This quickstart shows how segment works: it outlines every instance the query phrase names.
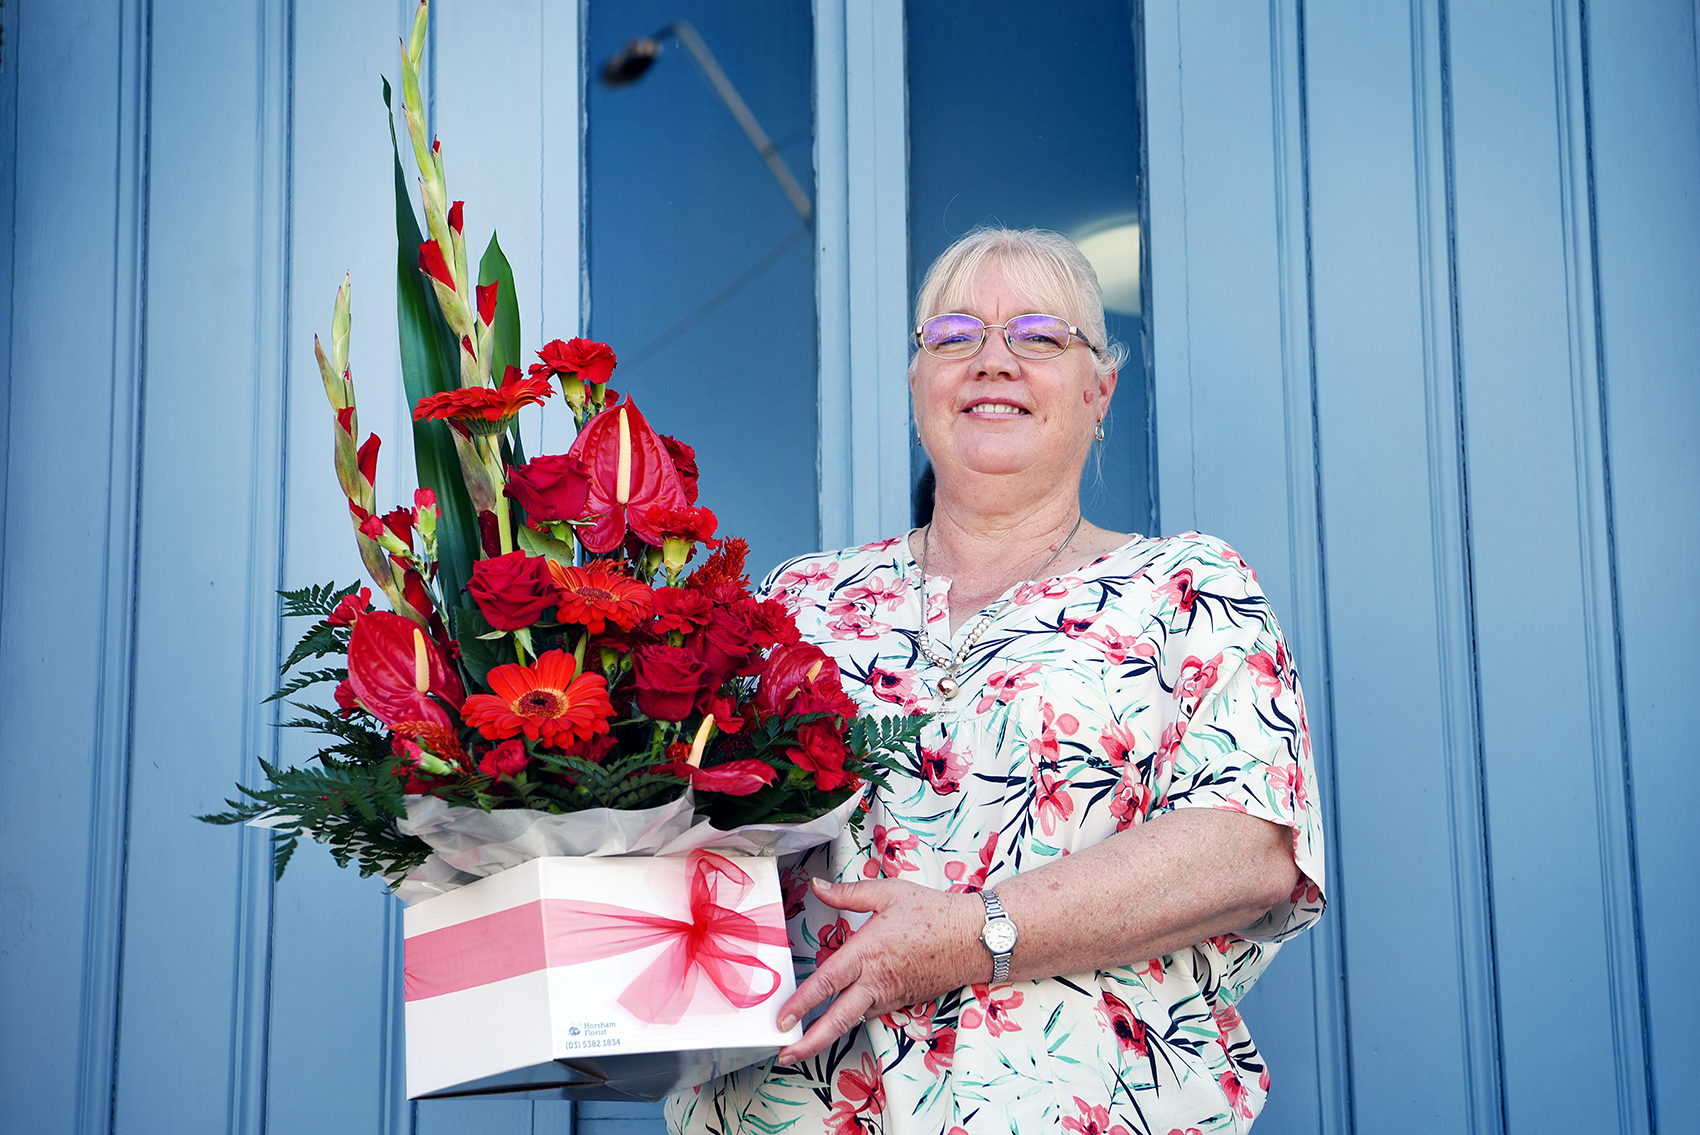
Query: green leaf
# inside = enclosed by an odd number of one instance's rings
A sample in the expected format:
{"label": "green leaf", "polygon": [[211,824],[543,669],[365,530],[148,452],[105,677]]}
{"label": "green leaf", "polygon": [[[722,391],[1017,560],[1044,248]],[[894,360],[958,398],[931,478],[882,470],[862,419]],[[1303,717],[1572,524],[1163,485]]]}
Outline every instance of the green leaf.
{"label": "green leaf", "polygon": [[[458,344],[441,313],[435,294],[417,267],[419,245],[424,242],[412,205],[399,153],[392,113],[389,117],[394,163],[398,248],[397,315],[403,378],[410,406],[430,394],[456,390],[459,384]],[[442,512],[437,529],[439,578],[446,604],[452,610],[469,577],[479,549],[478,521],[464,486],[459,460],[449,428],[441,421],[416,421],[413,426],[416,469],[419,484],[435,491]],[[388,81],[384,81],[385,108],[390,108],[391,90]]]}
{"label": "green leaf", "polygon": [[491,372],[493,380],[499,384],[503,379],[507,365],[518,367],[523,374],[526,369],[521,356],[521,333],[519,309],[512,270],[494,232],[479,265],[479,284],[499,283],[494,328]]}
{"label": "green leaf", "polygon": [[504,643],[483,638],[493,630],[475,606],[462,606],[455,612],[461,649],[461,663],[473,681],[480,685],[486,685],[486,677],[490,669],[503,664],[516,661],[512,649]]}
{"label": "green leaf", "polygon": [[522,550],[533,556],[544,556],[564,566],[574,566],[574,548],[572,544],[556,539],[549,535],[540,533],[526,525],[517,525],[515,531],[517,542]]}

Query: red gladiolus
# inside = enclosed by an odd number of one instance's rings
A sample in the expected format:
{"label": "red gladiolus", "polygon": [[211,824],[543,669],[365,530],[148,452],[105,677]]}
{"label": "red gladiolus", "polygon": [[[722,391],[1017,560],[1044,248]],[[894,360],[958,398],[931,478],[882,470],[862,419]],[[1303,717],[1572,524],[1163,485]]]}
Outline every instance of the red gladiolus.
{"label": "red gladiolus", "polygon": [[530,374],[548,373],[566,378],[575,377],[589,384],[606,384],[616,364],[616,357],[609,345],[585,339],[576,338],[566,342],[554,340],[537,353],[541,362],[530,366]]}
{"label": "red gladiolus", "polygon": [[452,290],[455,286],[452,273],[440,247],[436,240],[423,242],[419,247],[419,269],[446,287]]}
{"label": "red gladiolus", "polygon": [[574,674],[574,657],[556,649],[540,656],[532,666],[510,664],[493,668],[485,678],[492,694],[474,694],[461,706],[463,719],[490,740],[505,740],[522,734],[551,748],[607,732],[613,709],[601,674]]}
{"label": "red gladiolus", "polygon": [[369,588],[361,587],[357,594],[345,595],[327,618],[327,622],[332,626],[351,626],[358,618],[371,610],[371,592]]}
{"label": "red gladiolus", "polygon": [[533,523],[577,520],[585,514],[589,482],[575,460],[565,455],[543,455],[511,470],[504,494],[520,503]]}
{"label": "red gladiolus", "polygon": [[552,579],[559,590],[558,622],[580,625],[590,634],[601,634],[610,622],[623,631],[629,631],[650,616],[653,595],[646,585],[619,573],[594,564],[583,567],[568,567],[550,560],[549,569]]}
{"label": "red gladiolus", "polygon": [[497,304],[499,281],[493,281],[488,285],[479,285],[475,287],[477,307],[480,321],[487,326],[493,325]]}
{"label": "red gladiolus", "polygon": [[558,590],[550,573],[548,559],[517,551],[479,561],[474,566],[467,590],[492,628],[504,631],[515,631],[537,623],[543,612],[558,603]]}
{"label": "red gladiolus", "polygon": [[522,378],[517,367],[509,366],[501,386],[495,389],[470,387],[429,395],[420,400],[414,411],[414,420],[443,419],[465,422],[484,422],[497,424],[498,429],[506,429],[506,423],[526,405],[539,404],[553,392],[549,377]]}
{"label": "red gladiolus", "polygon": [[375,483],[377,460],[381,444],[378,434],[371,434],[359,448],[357,458],[359,472],[368,484]]}
{"label": "red gladiolus", "polygon": [[447,215],[447,219],[449,226],[457,235],[463,231],[463,213],[464,201],[455,201],[451,205]]}
{"label": "red gladiolus", "polygon": [[406,722],[425,722],[448,726],[453,722],[443,703],[459,709],[464,696],[459,678],[437,646],[414,621],[392,613],[375,611],[361,616],[352,626],[348,656],[349,683],[360,703],[392,729]]}
{"label": "red gladiolus", "polygon": [[680,507],[686,504],[678,473],[658,436],[631,402],[596,415],[578,435],[568,453],[585,471],[589,479],[586,514],[599,517],[594,525],[579,530],[579,539],[588,550],[602,555],[619,547],[625,539],[628,521],[633,532],[650,545],[660,546],[663,535],[643,520],[647,510],[656,507]]}
{"label": "red gladiolus", "polygon": [[763,761],[752,759],[741,759],[706,768],[693,767],[681,760],[658,766],[653,771],[668,774],[689,780],[693,789],[740,796],[753,794],[776,780],[778,775],[775,769]]}

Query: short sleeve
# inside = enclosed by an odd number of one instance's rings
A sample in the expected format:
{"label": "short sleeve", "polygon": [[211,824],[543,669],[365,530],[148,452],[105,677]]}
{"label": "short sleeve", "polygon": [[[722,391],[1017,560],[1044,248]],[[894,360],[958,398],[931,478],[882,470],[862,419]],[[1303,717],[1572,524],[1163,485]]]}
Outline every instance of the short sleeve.
{"label": "short sleeve", "polygon": [[1159,750],[1159,761],[1173,763],[1154,812],[1195,806],[1236,811],[1290,828],[1295,861],[1302,875],[1291,896],[1238,936],[1254,941],[1284,941],[1316,922],[1325,907],[1323,837],[1302,693],[1279,627],[1252,573],[1231,547],[1200,537],[1160,587],[1164,644],[1159,663],[1172,694],[1172,715]]}

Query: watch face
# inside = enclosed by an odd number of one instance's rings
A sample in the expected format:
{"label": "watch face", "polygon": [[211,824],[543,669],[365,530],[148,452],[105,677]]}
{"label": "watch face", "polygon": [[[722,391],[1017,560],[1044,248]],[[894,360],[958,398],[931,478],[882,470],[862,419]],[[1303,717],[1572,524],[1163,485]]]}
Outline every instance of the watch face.
{"label": "watch face", "polygon": [[1017,939],[1017,931],[1013,922],[1006,919],[995,919],[986,923],[982,933],[982,941],[994,955],[1005,954],[1012,951]]}

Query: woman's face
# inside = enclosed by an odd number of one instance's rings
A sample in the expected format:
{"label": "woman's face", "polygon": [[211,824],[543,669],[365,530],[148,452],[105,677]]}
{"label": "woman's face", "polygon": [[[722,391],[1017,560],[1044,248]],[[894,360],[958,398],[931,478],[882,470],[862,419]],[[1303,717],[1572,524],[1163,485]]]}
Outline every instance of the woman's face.
{"label": "woman's face", "polygon": [[[1076,338],[1060,356],[1035,361],[1012,354],[1001,331],[990,329],[979,352],[967,360],[942,360],[922,352],[911,378],[911,394],[918,431],[942,486],[961,472],[1026,476],[1037,494],[1077,490],[1081,469],[1116,382],[1116,374],[1096,375],[1092,352]],[[971,296],[958,310],[994,326],[1037,309],[1009,289],[1000,265],[989,261],[979,274]]]}

